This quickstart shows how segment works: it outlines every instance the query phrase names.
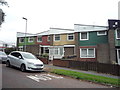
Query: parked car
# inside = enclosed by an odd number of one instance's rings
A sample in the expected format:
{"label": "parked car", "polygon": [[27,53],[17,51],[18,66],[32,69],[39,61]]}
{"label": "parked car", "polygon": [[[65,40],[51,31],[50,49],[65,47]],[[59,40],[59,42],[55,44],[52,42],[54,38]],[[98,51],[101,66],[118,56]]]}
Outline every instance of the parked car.
{"label": "parked car", "polygon": [[32,54],[27,52],[18,51],[15,51],[11,52],[8,56],[8,60],[6,62],[6,66],[9,67],[12,65],[13,66],[20,68],[21,71],[27,71],[25,70],[36,71],[42,71],[44,67],[44,66],[43,62],[38,59]]}
{"label": "parked car", "polygon": [[5,52],[0,51],[0,61],[5,62],[6,62],[8,57],[7,56]]}

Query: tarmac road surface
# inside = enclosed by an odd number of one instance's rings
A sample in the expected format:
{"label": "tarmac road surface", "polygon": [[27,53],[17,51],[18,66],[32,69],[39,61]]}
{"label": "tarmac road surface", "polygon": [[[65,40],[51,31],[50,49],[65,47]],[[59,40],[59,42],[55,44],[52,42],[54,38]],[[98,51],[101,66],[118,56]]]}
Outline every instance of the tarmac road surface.
{"label": "tarmac road surface", "polygon": [[19,69],[15,68],[11,67],[13,68],[6,67],[5,64],[2,64],[2,88],[111,88],[110,86],[106,86],[93,83],[85,81],[78,80],[67,77],[62,76],[58,75],[45,72],[21,72]]}

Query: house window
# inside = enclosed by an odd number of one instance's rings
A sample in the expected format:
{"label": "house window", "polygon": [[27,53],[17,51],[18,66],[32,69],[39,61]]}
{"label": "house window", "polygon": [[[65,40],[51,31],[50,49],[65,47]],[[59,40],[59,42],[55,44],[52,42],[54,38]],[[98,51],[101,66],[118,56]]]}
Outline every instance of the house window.
{"label": "house window", "polygon": [[98,32],[97,33],[98,36],[104,35],[107,35],[106,31],[100,31]]}
{"label": "house window", "polygon": [[74,34],[68,34],[68,40],[74,40]]}
{"label": "house window", "polygon": [[55,35],[54,38],[55,41],[59,41],[60,39],[60,35]]}
{"label": "house window", "polygon": [[48,47],[44,47],[44,53],[49,53],[49,48]]}
{"label": "house window", "polygon": [[59,55],[59,48],[54,48],[54,53],[55,55]]}
{"label": "house window", "polygon": [[80,58],[95,58],[95,48],[81,48],[80,51]]}
{"label": "house window", "polygon": [[42,36],[38,36],[37,40],[38,42],[42,42]]}
{"label": "house window", "polygon": [[116,32],[116,39],[120,39],[120,29],[117,29]]}
{"label": "house window", "polygon": [[24,38],[19,38],[19,43],[24,43]]}
{"label": "house window", "polygon": [[33,42],[34,40],[34,38],[33,37],[29,37],[28,40],[28,42]]}
{"label": "house window", "polygon": [[50,41],[50,37],[49,35],[47,41]]}
{"label": "house window", "polygon": [[23,46],[19,46],[19,51],[23,51]]}
{"label": "house window", "polygon": [[88,40],[89,38],[89,33],[87,32],[81,32],[80,35],[80,40]]}

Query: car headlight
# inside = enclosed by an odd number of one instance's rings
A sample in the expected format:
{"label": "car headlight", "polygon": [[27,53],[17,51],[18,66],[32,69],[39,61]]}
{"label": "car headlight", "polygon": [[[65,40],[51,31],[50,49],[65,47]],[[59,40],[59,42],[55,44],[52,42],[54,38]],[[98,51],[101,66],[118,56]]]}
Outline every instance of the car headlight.
{"label": "car headlight", "polygon": [[28,62],[26,63],[34,65],[34,63]]}

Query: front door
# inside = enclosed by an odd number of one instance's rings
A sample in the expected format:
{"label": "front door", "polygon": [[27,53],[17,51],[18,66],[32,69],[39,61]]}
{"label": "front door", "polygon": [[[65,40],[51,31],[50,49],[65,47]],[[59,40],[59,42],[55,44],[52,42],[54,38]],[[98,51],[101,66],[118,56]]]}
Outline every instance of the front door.
{"label": "front door", "polygon": [[117,57],[118,63],[120,66],[120,49],[118,49],[117,52]]}

